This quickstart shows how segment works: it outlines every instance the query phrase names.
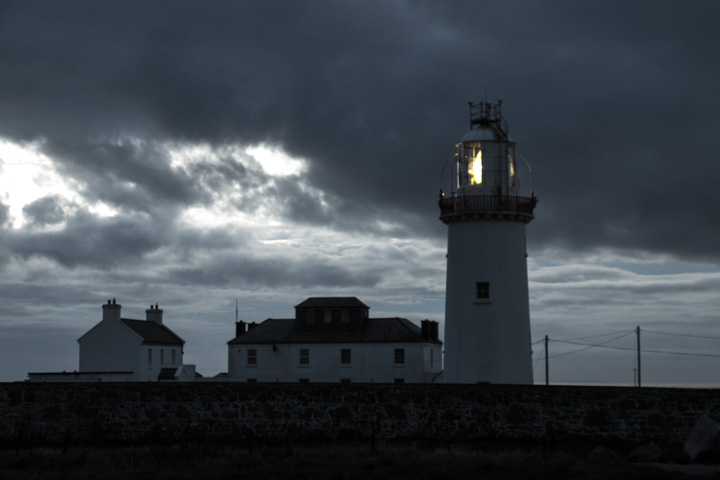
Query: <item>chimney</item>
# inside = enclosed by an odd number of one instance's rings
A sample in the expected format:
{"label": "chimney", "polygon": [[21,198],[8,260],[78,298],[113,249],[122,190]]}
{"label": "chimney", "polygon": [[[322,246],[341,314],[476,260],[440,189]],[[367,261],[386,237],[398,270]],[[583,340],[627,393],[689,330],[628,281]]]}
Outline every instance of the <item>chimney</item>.
{"label": "chimney", "polygon": [[163,320],[163,310],[159,308],[157,302],[154,306],[151,304],[149,309],[146,312],[146,320],[150,322],[154,322],[162,326]]}
{"label": "chimney", "polygon": [[247,323],[241,320],[235,323],[236,327],[236,337],[238,337],[246,333],[246,329]]}
{"label": "chimney", "polygon": [[247,324],[247,331],[249,331],[254,328],[258,325],[256,322],[252,322],[252,323]]}
{"label": "chimney", "polygon": [[107,304],[102,305],[103,313],[103,321],[120,321],[121,317],[121,305],[116,303],[115,297],[111,300],[108,300]]}
{"label": "chimney", "polygon": [[432,321],[430,325],[431,329],[431,334],[432,340],[437,341],[439,341],[439,322],[435,321]]}
{"label": "chimney", "polygon": [[431,334],[432,336],[432,332],[431,321],[429,320],[422,320],[421,323],[421,334],[424,339],[431,341],[432,339]]}

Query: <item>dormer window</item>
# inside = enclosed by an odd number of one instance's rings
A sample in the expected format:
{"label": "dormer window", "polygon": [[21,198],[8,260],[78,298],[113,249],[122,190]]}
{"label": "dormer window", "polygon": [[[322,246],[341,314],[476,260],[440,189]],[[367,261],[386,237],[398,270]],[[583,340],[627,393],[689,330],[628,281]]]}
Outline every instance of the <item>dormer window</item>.
{"label": "dormer window", "polygon": [[335,329],[344,330],[361,329],[366,324],[365,319],[369,318],[369,308],[355,297],[311,297],[296,306],[295,319],[295,328],[310,331]]}

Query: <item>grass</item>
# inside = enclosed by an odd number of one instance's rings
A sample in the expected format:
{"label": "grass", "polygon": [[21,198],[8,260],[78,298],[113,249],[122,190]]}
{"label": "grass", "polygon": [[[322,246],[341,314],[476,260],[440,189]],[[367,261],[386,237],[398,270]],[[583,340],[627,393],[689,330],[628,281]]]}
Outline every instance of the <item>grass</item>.
{"label": "grass", "polygon": [[67,449],[37,448],[31,451],[0,450],[0,480],[107,479],[130,480],[241,479],[336,479],[340,480],[407,479],[417,480],[466,479],[551,479],[555,480],[570,479],[598,480],[617,479],[677,480],[697,477],[619,462],[606,464],[589,463],[585,460],[587,452],[573,452],[561,449],[548,453],[538,448],[503,446],[468,446],[430,447],[414,444],[381,444],[374,448],[364,443],[323,444],[288,446],[264,446],[251,449],[243,446],[212,443],[188,443],[184,444],[126,447],[81,447]]}

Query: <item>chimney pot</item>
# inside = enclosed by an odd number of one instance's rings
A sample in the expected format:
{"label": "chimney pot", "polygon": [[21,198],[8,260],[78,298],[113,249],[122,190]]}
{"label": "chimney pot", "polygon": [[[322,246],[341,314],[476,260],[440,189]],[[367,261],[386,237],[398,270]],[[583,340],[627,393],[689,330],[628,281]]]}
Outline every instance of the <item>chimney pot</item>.
{"label": "chimney pot", "polygon": [[112,303],[108,299],[108,303],[102,305],[103,315],[103,321],[107,320],[114,321],[120,321],[121,317],[121,305],[116,303]]}
{"label": "chimney pot", "polygon": [[146,312],[146,320],[149,321],[154,322],[161,325],[163,324],[163,310],[158,308],[157,304],[154,306],[151,304],[149,309]]}

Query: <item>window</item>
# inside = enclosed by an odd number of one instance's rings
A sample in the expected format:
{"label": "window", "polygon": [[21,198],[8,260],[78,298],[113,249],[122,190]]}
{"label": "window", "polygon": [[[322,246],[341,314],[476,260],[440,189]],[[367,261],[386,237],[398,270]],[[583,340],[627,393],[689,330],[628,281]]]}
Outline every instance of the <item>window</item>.
{"label": "window", "polygon": [[164,349],[161,349],[160,352],[160,365],[163,366],[164,364]]}
{"label": "window", "polygon": [[490,300],[489,282],[476,282],[476,300]]}
{"label": "window", "polygon": [[405,362],[405,352],[403,348],[396,348],[398,349],[394,349],[394,363],[397,364],[404,364]]}
{"label": "window", "polygon": [[299,352],[299,363],[302,365],[309,365],[310,362],[309,349],[300,349]]}
{"label": "window", "polygon": [[341,356],[340,354],[341,360],[341,364],[347,364],[345,365],[351,364],[352,360],[351,353],[351,349],[341,349]]}
{"label": "window", "polygon": [[430,349],[430,367],[433,368],[434,366],[434,349]]}
{"label": "window", "polygon": [[171,356],[172,358],[172,366],[175,366],[176,364],[176,350],[174,349],[173,348]]}
{"label": "window", "polygon": [[147,361],[149,367],[150,366],[152,365],[152,350],[150,347],[148,350],[148,357]]}
{"label": "window", "polygon": [[255,349],[248,349],[247,352],[247,365],[257,365],[257,350]]}

